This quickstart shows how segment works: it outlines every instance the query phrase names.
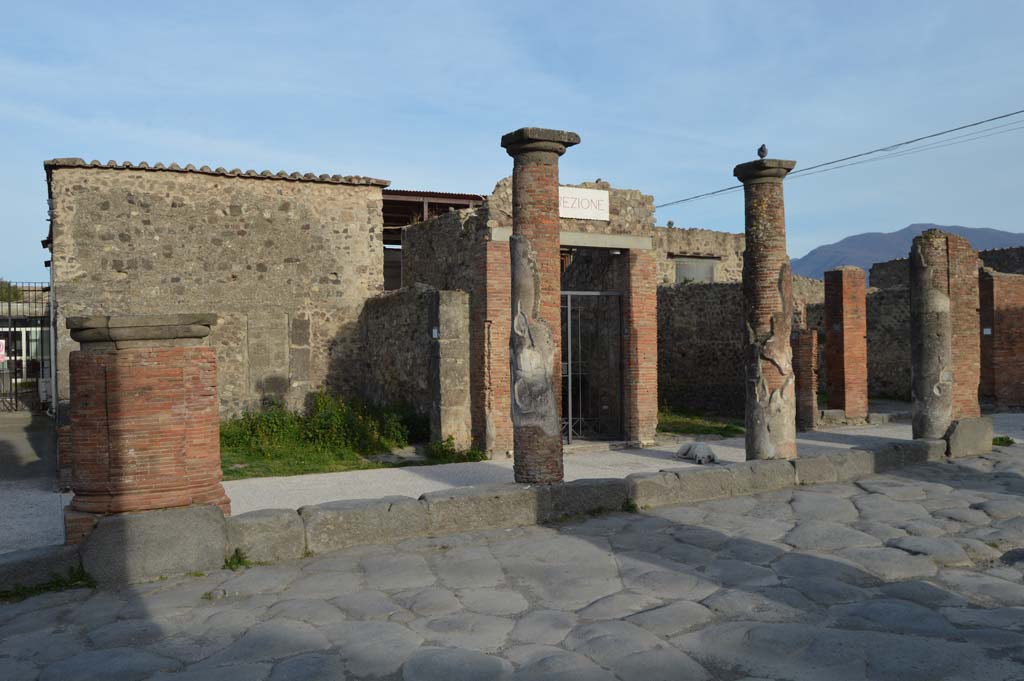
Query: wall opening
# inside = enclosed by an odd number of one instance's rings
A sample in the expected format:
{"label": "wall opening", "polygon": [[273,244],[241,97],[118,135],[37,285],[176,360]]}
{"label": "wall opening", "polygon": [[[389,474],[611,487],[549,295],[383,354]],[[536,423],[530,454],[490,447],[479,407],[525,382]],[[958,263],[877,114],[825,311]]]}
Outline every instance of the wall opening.
{"label": "wall opening", "polygon": [[561,340],[562,422],[563,441],[568,444],[578,440],[617,440],[623,438],[623,317],[622,290],[625,277],[625,257],[620,250],[589,248],[562,248]]}

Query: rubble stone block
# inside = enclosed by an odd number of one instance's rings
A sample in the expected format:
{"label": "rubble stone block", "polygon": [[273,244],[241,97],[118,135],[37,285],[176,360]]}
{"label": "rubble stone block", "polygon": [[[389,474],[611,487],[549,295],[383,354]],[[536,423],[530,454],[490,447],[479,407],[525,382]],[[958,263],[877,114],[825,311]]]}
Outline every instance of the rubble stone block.
{"label": "rubble stone block", "polygon": [[826,456],[816,456],[807,458],[800,458],[793,460],[797,485],[807,485],[833,483],[837,482],[837,472],[833,461]]}
{"label": "rubble stone block", "polygon": [[44,583],[55,577],[66,577],[70,571],[77,569],[81,564],[78,548],[74,546],[56,545],[16,551],[0,554],[0,592],[20,587],[33,587]]}
{"label": "rubble stone block", "polygon": [[276,562],[301,558],[305,552],[305,534],[303,520],[296,511],[288,509],[263,509],[228,518],[226,522],[227,538],[227,551],[230,556],[237,548],[249,559],[258,562]]}
{"label": "rubble stone block", "polygon": [[189,507],[119,514],[100,518],[96,526],[81,547],[82,565],[86,572],[102,586],[136,583],[193,571],[207,571],[221,568],[225,558],[226,540],[225,517],[217,506],[191,506]]}
{"label": "rubble stone block", "polygon": [[639,508],[651,508],[681,503],[681,482],[675,473],[665,471],[656,473],[635,473],[626,477],[629,500]]}
{"label": "rubble stone block", "polygon": [[792,487],[796,485],[795,469],[789,460],[777,459],[775,460],[758,460],[735,464],[729,467],[735,479],[737,493],[755,493]]}
{"label": "rubble stone block", "polygon": [[724,498],[743,493],[738,487],[736,478],[727,466],[716,467],[710,467],[678,469],[674,472],[678,478],[678,497],[681,503],[691,503]]}
{"label": "rubble stone block", "polygon": [[909,465],[928,462],[931,449],[931,440],[919,440],[915,441],[892,441],[869,449],[874,456],[874,470],[878,472],[899,468]]}
{"label": "rubble stone block", "polygon": [[541,490],[535,486],[507,484],[468,487],[428,493],[420,497],[426,512],[430,533],[443,534],[463,532],[500,527],[511,527],[538,524],[544,516]]}
{"label": "rubble stone block", "polygon": [[948,456],[954,458],[972,456],[992,451],[993,429],[992,420],[988,417],[978,417],[976,418],[964,418],[953,422],[946,437],[948,445]]}
{"label": "rubble stone block", "polygon": [[832,463],[836,471],[836,482],[845,482],[870,475],[875,472],[874,463],[874,453],[863,450],[852,449],[846,451],[830,453],[825,455]]}
{"label": "rubble stone block", "polygon": [[603,478],[601,479],[586,479],[550,486],[543,489],[548,502],[541,504],[544,508],[544,520],[555,520],[561,518],[599,512],[622,511],[629,500],[628,486],[625,480],[617,478]]}
{"label": "rubble stone block", "polygon": [[313,554],[354,546],[400,541],[427,534],[429,525],[426,508],[421,502],[406,496],[392,496],[371,500],[346,500],[302,507],[298,510],[304,524],[306,549]]}

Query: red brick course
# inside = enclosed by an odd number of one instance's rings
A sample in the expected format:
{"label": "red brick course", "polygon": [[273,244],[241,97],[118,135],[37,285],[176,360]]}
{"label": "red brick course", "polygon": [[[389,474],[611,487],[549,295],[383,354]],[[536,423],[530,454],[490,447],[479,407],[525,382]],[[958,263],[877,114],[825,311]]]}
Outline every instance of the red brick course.
{"label": "red brick course", "polygon": [[981,327],[981,395],[991,401],[998,407],[1004,408],[1024,406],[1024,275],[1006,274],[987,269],[980,273]]}
{"label": "red brick course", "polygon": [[[155,347],[102,351],[78,351],[71,353],[71,433],[73,458],[71,510],[84,513],[103,514],[205,504],[219,505],[227,514],[231,506],[221,484],[216,355],[214,348],[202,346],[184,347]],[[80,535],[85,519],[71,515],[67,529],[69,538]]]}
{"label": "red brick course", "polygon": [[792,337],[793,363],[795,379],[796,413],[796,424],[800,430],[813,430],[816,424],[818,412],[818,334],[816,329],[802,329],[795,332]]}
{"label": "red brick course", "polygon": [[868,415],[866,276],[861,268],[845,267],[825,272],[825,327],[826,331],[825,348],[827,405],[831,409],[842,409],[848,419],[865,419]]}

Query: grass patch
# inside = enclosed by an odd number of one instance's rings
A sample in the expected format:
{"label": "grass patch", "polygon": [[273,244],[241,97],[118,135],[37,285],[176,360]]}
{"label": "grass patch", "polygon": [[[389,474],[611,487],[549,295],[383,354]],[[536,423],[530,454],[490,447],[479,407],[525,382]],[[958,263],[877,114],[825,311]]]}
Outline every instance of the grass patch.
{"label": "grass patch", "polygon": [[1014,439],[1008,436],[998,436],[993,438],[992,443],[995,446],[1011,446],[1016,443]]}
{"label": "grass patch", "polygon": [[660,407],[658,415],[659,419],[657,429],[660,432],[691,435],[712,434],[728,437],[743,435],[745,431],[742,420],[726,417],[719,417],[675,410],[667,407]]}
{"label": "grass patch", "polygon": [[461,450],[456,447],[452,437],[448,437],[446,440],[431,443],[426,446],[425,451],[426,455],[432,462],[439,463],[454,463],[475,462],[484,461],[489,459],[488,455],[483,451],[473,448],[465,450]]}
{"label": "grass patch", "polygon": [[96,583],[85,571],[83,567],[79,566],[69,570],[67,575],[63,576],[53,573],[49,581],[32,587],[18,587],[0,591],[0,602],[14,602],[45,593],[78,588],[95,588]]}
{"label": "grass patch", "polygon": [[228,570],[235,571],[251,567],[252,563],[240,548],[236,548],[234,552],[225,560],[223,568]]}
{"label": "grass patch", "polygon": [[340,399],[321,392],[311,395],[304,413],[295,413],[278,404],[222,422],[220,435],[223,473],[226,480],[268,476],[281,476],[378,468],[386,465],[366,460],[366,456],[386,453],[414,442],[421,442],[429,439],[429,421],[406,407],[380,408],[360,401]]}

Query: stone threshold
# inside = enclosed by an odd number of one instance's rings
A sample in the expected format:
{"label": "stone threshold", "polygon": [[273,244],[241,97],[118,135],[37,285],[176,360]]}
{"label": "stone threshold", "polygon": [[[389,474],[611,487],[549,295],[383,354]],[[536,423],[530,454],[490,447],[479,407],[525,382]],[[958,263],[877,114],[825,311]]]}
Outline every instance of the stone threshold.
{"label": "stone threshold", "polygon": [[[800,486],[846,482],[910,465],[948,460],[946,440],[921,440],[885,442],[873,448],[844,450],[795,460],[759,460],[631,474],[625,478],[586,479],[552,485],[501,484],[466,487],[424,494],[418,499],[400,496],[369,500],[338,501],[292,509],[265,509],[225,518],[215,506],[197,506],[101,517],[91,535],[79,546],[52,546],[0,555],[0,590],[38,585],[79,565],[101,586],[109,587],[222,568],[225,558],[240,550],[251,562],[264,563],[287,561],[361,545],[393,543],[415,538],[558,522],[577,517],[618,511],[635,512],[662,506],[691,504]],[[132,549],[123,555],[125,545]]]}

